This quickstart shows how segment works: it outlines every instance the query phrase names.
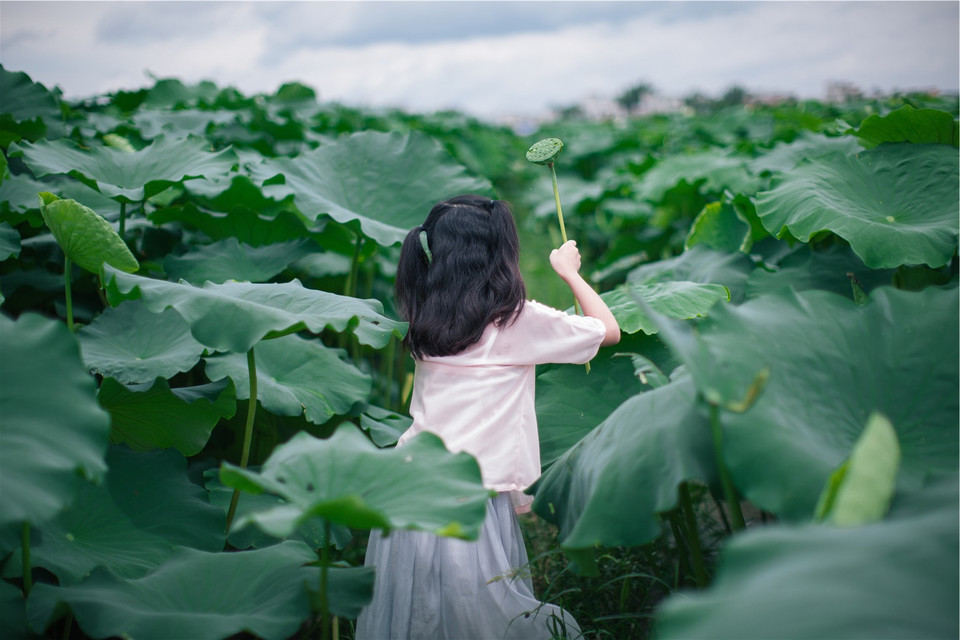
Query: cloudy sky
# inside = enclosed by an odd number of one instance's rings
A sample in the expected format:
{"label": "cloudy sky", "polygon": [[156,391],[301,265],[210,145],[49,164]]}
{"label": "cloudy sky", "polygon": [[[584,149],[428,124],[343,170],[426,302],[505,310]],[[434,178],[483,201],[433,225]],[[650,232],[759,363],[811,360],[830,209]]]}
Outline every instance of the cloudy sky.
{"label": "cloudy sky", "polygon": [[0,61],[7,70],[24,71],[48,87],[59,86],[69,98],[153,85],[153,77],[176,77],[190,83],[205,79],[249,93],[272,92],[282,83],[297,80],[313,87],[323,98],[357,105],[396,106],[415,111],[455,108],[483,117],[531,115],[593,97],[612,98],[635,84],[648,83],[664,96],[681,97],[697,91],[717,97],[734,84],[755,92],[786,92],[802,97],[823,98],[828,81],[851,81],[867,92],[935,88],[949,93],[959,90],[958,1],[949,2],[709,2],[440,1],[190,2],[22,2],[2,0],[0,4]]}

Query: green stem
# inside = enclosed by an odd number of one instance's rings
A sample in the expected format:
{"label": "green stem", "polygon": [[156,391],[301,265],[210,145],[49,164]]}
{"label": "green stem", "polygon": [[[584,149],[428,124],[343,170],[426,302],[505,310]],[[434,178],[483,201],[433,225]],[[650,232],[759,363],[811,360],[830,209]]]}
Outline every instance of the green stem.
{"label": "green stem", "polygon": [[[564,245],[567,241],[567,238],[559,193],[557,177],[555,168],[555,164],[552,162],[548,164],[551,173],[553,189],[561,234],[561,238]],[[582,314],[578,301],[574,298],[574,306],[577,316]],[[589,373],[591,369],[590,363],[588,361],[585,365],[586,372]]]}
{"label": "green stem", "polygon": [[30,538],[31,528],[28,522],[24,521],[22,525],[22,564],[23,586],[24,597],[28,597],[32,588],[32,572],[30,546]]}
{"label": "green stem", "polygon": [[123,240],[125,234],[126,212],[126,202],[121,201],[120,215],[119,222],[119,229],[118,234]]}
{"label": "green stem", "polygon": [[679,486],[679,497],[686,524],[688,546],[691,553],[694,572],[698,588],[706,588],[708,580],[699,537],[699,527],[693,509],[688,482],[682,482]]}
{"label": "green stem", "polygon": [[324,535],[321,553],[320,597],[321,612],[322,620],[322,636],[323,640],[328,640],[330,631],[328,596],[328,571],[330,556],[329,548],[330,544],[330,528],[329,521],[324,518]]}
{"label": "green stem", "polygon": [[352,258],[350,271],[345,286],[344,295],[352,297],[356,297],[358,286],[358,277],[360,256],[364,240],[363,236],[358,235],[354,253]]}
{"label": "green stem", "polygon": [[[252,346],[247,354],[249,385],[249,396],[242,451],[240,463],[241,468],[246,468],[248,463],[252,440],[258,394],[257,389],[257,376],[254,350]],[[239,489],[235,489],[232,496],[226,522],[226,530],[228,533],[237,508],[240,493]]]}
{"label": "green stem", "polygon": [[689,563],[686,541],[679,523],[677,510],[672,510],[666,513],[666,517],[667,521],[670,526],[676,545],[676,553],[678,565],[678,569],[677,584],[679,585],[682,576],[690,576],[692,573]]}
{"label": "green stem", "polygon": [[391,410],[394,406],[393,399],[394,378],[396,369],[396,337],[392,335],[386,349],[384,356],[384,373],[383,377],[385,382],[384,399],[384,407]]}
{"label": "green stem", "polygon": [[66,304],[66,315],[67,325],[70,331],[74,333],[75,329],[73,318],[72,291],[71,293],[72,283],[72,262],[69,257],[65,256],[64,261],[65,292]]}
{"label": "green stem", "polygon": [[717,405],[710,404],[710,420],[717,466],[734,530],[741,530],[745,528],[745,522],[735,488],[724,460],[722,451],[723,437],[718,413],[719,409]]}

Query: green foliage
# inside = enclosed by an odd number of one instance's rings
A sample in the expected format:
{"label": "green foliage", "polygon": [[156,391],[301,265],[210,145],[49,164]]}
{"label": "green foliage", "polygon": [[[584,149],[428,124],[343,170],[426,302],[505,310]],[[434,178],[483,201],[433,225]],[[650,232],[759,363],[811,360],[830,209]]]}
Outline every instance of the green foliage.
{"label": "green foliage", "polygon": [[[523,519],[537,595],[571,609],[589,638],[956,636],[958,339],[957,99],[917,94],[824,103],[756,104],[737,86],[719,100],[692,99],[694,110],[605,121],[563,117],[525,135],[453,112],[420,115],[319,102],[315,90],[292,81],[271,94],[245,96],[234,88],[159,78],[152,87],[71,103],[19,72],[0,71],[0,576],[0,620],[11,637],[307,638],[338,625],[343,638],[371,594],[374,570],[360,567],[368,527],[417,528],[465,538],[475,537],[487,497],[475,459],[449,453],[429,434],[392,449],[412,420],[407,411],[413,364],[400,345],[405,329],[392,302],[399,243],[438,200],[468,191],[510,201],[521,237],[521,267],[530,297],[563,309],[571,299],[545,258],[561,242],[549,176],[524,161],[523,152],[546,137],[565,141],[556,176],[566,209],[565,228],[624,331],[620,345],[601,350],[590,366],[548,365],[538,368],[536,409],[544,474],[532,489],[536,514]],[[628,109],[653,90],[641,84],[620,98]]]}

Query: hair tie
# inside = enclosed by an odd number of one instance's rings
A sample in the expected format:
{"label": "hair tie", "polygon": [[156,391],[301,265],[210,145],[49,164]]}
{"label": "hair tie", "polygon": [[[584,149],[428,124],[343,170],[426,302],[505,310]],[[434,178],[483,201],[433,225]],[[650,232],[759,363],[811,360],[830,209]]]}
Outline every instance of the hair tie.
{"label": "hair tie", "polygon": [[432,252],[431,252],[428,244],[427,233],[425,229],[422,229],[419,234],[419,237],[422,248],[427,258],[428,265],[432,263]]}

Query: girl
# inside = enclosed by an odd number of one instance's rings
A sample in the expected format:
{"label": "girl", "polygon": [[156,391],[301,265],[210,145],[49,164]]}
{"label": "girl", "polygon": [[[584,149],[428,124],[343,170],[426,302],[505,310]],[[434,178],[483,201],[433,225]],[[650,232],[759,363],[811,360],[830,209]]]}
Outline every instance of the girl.
{"label": "girl", "polygon": [[471,542],[435,536],[425,532],[398,530],[385,537],[378,531],[371,532],[365,563],[377,569],[373,600],[358,618],[357,640],[439,639],[456,640],[513,638],[527,640],[553,637],[552,630],[571,639],[582,635],[574,619],[561,608],[536,601],[529,576],[518,577],[528,561],[516,513],[528,511],[533,498],[522,492],[540,476],[539,444],[534,403],[535,365],[546,363],[584,363],[593,358],[599,347],[618,343],[621,331],[605,303],[579,274],[580,256],[573,240],[552,251],[549,259],[555,271],[570,287],[585,315],[572,316],[534,301],[528,301],[518,265],[519,241],[511,212],[505,203],[467,194],[435,205],[422,225],[411,230],[403,241],[396,280],[396,296],[400,314],[410,323],[405,341],[417,365],[410,412],[414,422],[398,441],[398,446],[426,429],[440,436],[451,452],[467,451],[479,461],[484,485],[499,492],[490,502],[478,541]]}

